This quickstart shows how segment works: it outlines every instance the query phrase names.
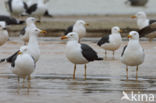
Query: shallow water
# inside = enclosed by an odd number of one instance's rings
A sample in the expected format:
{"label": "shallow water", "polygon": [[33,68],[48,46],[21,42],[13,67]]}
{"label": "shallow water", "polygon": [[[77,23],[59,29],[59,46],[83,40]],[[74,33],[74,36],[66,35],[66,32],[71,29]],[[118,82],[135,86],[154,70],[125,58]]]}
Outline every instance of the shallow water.
{"label": "shallow water", "polygon": [[[58,103],[62,102],[77,103],[120,103],[129,103],[129,101],[121,101],[121,97],[123,96],[122,92],[124,91],[129,94],[133,91],[135,93],[141,93],[152,94],[156,96],[156,86],[155,65],[156,67],[155,61],[156,57],[154,55],[156,51],[155,45],[156,41],[150,43],[146,41],[140,41],[145,50],[146,56],[145,61],[139,68],[138,80],[136,80],[135,75],[135,67],[129,67],[129,78],[130,79],[126,80],[126,74],[125,67],[119,60],[122,48],[126,43],[125,41],[122,47],[115,53],[115,59],[112,59],[112,53],[108,53],[108,59],[103,61],[97,62],[93,62],[88,64],[87,75],[87,80],[84,80],[84,75],[83,77],[84,70],[82,65],[79,65],[76,72],[76,78],[74,81],[72,78],[73,69],[73,65],[67,60],[64,54],[64,48],[65,46],[62,41],[61,43],[59,38],[50,39],[42,38],[42,40],[40,39],[41,56],[39,62],[37,63],[37,67],[35,71],[32,75],[31,88],[27,88],[28,85],[26,80],[23,88],[23,82],[22,78],[18,84],[17,77],[8,69],[9,65],[4,63],[0,64],[0,103],[21,103],[21,101],[25,103],[49,103],[53,102]],[[18,49],[23,43],[16,38],[12,38],[8,43],[1,47],[0,54],[1,57],[5,57],[8,56]],[[95,38],[90,41],[85,40],[83,42],[88,44],[94,48],[98,53],[100,57],[104,56],[104,51],[98,47],[93,43],[99,39]]]}

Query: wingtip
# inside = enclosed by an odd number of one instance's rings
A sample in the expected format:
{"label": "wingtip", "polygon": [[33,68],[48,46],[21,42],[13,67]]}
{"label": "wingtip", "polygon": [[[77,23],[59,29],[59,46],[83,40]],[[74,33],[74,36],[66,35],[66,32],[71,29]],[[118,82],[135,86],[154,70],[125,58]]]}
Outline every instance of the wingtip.
{"label": "wingtip", "polygon": [[99,42],[96,44],[99,46],[101,46],[101,43]]}
{"label": "wingtip", "polygon": [[24,21],[19,21],[19,24],[24,24],[26,22]]}
{"label": "wingtip", "polygon": [[6,61],[6,59],[1,59],[0,62],[1,63]]}
{"label": "wingtip", "polygon": [[97,60],[103,60],[103,58],[99,57],[98,56]]}

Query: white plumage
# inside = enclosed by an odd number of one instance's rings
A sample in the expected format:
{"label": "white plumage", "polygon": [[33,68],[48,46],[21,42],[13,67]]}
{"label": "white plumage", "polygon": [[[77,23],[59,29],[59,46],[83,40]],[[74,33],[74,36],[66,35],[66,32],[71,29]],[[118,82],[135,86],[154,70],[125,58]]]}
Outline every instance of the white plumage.
{"label": "white plumage", "polygon": [[150,21],[147,17],[145,13],[146,12],[136,12],[138,13],[134,16],[131,17],[133,18],[137,18],[137,25],[139,29],[143,29],[145,27],[149,25],[149,21]]}
{"label": "white plumage", "polygon": [[66,35],[71,32],[75,32],[78,33],[79,37],[79,41],[80,43],[80,39],[85,36],[86,36],[86,26],[90,25],[88,24],[83,20],[77,20],[74,25],[69,26],[65,32],[65,36]]}
{"label": "white plumage", "polygon": [[2,21],[0,23],[0,46],[4,44],[5,42],[6,44],[6,40],[7,42],[9,38],[7,29],[6,28],[6,23]]}
{"label": "white plumage", "polygon": [[37,62],[40,56],[40,51],[38,42],[37,38],[39,34],[40,33],[44,32],[43,33],[46,31],[43,31],[35,27],[33,28],[31,28],[29,32],[29,36],[28,49],[28,53],[32,55],[35,61],[36,62]]}
{"label": "white plumage", "polygon": [[20,38],[24,41],[25,45],[29,40],[29,33],[31,28],[35,28],[37,26],[35,25],[36,19],[33,17],[28,17],[26,20],[26,27],[23,28],[23,30],[21,30],[20,34]]}
{"label": "white plumage", "polygon": [[23,46],[22,48],[21,46],[19,53],[18,51],[18,55],[15,61],[15,65],[16,66],[12,67],[12,72],[20,77],[24,78],[28,76],[29,77],[34,70],[35,68],[35,62],[32,56],[29,54],[27,52],[28,49],[27,46]]}
{"label": "white plumage", "polygon": [[45,0],[38,0],[37,3],[37,10],[36,11],[32,13],[32,15],[41,17],[42,16],[43,16],[47,8],[46,7],[46,6],[43,1]]}
{"label": "white plumage", "polygon": [[24,11],[25,13],[25,9],[23,0],[8,0],[7,4],[6,4],[8,9],[10,10],[10,13],[16,16],[20,16]]}
{"label": "white plumage", "polygon": [[105,56],[107,52],[108,49],[108,51],[112,51],[114,56],[114,51],[118,49],[119,49],[120,45],[121,47],[122,42],[122,38],[120,34],[121,31],[119,27],[116,26],[112,27],[111,32],[111,34],[103,37],[102,36],[101,40],[98,41],[98,45],[105,50]]}
{"label": "white plumage", "polygon": [[81,20],[77,20],[73,27],[73,32],[74,32],[78,33],[79,37],[79,39],[80,39],[85,36],[86,36],[86,30],[85,26],[88,25],[85,21]]}
{"label": "white plumage", "polygon": [[142,47],[139,42],[139,36],[138,32],[134,31],[131,31],[128,37],[130,38],[128,43],[127,48],[125,45],[125,49],[124,47],[123,52],[121,56],[121,62],[125,64],[127,67],[126,69],[127,73],[127,79],[128,77],[128,66],[135,66],[137,67],[136,70],[136,78],[137,78],[138,66],[144,62],[144,51]]}

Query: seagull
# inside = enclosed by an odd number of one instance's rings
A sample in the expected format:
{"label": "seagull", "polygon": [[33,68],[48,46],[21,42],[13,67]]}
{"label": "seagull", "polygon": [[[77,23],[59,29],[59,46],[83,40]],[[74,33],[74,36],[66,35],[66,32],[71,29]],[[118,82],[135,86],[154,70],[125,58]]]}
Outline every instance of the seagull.
{"label": "seagull", "polygon": [[25,22],[21,20],[19,20],[11,16],[1,15],[0,16],[0,21],[5,21],[6,23],[6,25],[16,25],[23,24]]}
{"label": "seagull", "polygon": [[0,46],[1,46],[7,42],[9,38],[7,29],[6,28],[6,23],[4,21],[0,21]]}
{"label": "seagull", "polygon": [[2,59],[1,58],[0,63],[5,62],[9,63],[11,64],[11,68],[12,72],[18,76],[18,83],[20,80],[20,78],[23,78],[23,83],[26,77],[29,82],[31,79],[31,75],[34,70],[35,70],[35,66],[36,64],[32,55],[28,54],[27,50],[28,50],[27,46],[22,46],[19,50],[9,57],[4,59]]}
{"label": "seagull", "polygon": [[128,80],[128,66],[136,66],[136,80],[138,77],[138,66],[144,62],[144,58],[145,54],[144,55],[144,50],[140,44],[139,41],[139,33],[135,31],[131,31],[128,36],[129,40],[128,45],[125,46],[121,55],[121,62],[126,65],[127,78]]}
{"label": "seagull", "polygon": [[90,25],[88,24],[83,20],[77,20],[74,25],[69,26],[65,32],[64,35],[66,35],[71,32],[77,32],[79,36],[79,41],[80,43],[80,39],[86,35],[86,30],[85,26],[86,26]]}
{"label": "seagull", "polygon": [[38,20],[41,20],[41,17],[50,12],[47,11],[47,7],[44,3],[43,0],[37,0],[37,3],[30,3],[31,1],[28,3],[31,4],[27,9],[27,10],[22,13],[23,16],[27,15],[36,16],[40,19]]}
{"label": "seagull", "polygon": [[140,30],[147,26],[148,26],[153,23],[156,22],[156,20],[152,20],[148,19],[145,12],[141,11],[139,12],[137,12],[136,15],[135,15],[130,18],[137,18],[137,25]]}
{"label": "seagull", "polygon": [[74,32],[70,32],[72,33],[68,33],[67,35],[61,37],[62,41],[64,39],[68,39],[68,41],[66,45],[66,49],[65,52],[66,56],[70,62],[72,62],[74,65],[73,79],[75,79],[76,65],[79,64],[84,64],[85,73],[84,76],[86,80],[86,72],[87,66],[86,64],[93,61],[98,60],[103,60],[103,59],[98,57],[97,53],[89,46],[85,44],[81,44],[78,42],[79,38],[78,33]]}
{"label": "seagull", "polygon": [[104,49],[105,51],[105,57],[107,54],[107,50],[110,51],[114,52],[113,53],[113,58],[114,56],[114,54],[115,50],[119,49],[119,48],[122,43],[122,38],[120,34],[121,31],[119,27],[118,26],[114,26],[113,28],[112,26],[111,33],[110,35],[107,35],[103,37],[98,41],[97,45]]}
{"label": "seagull", "polygon": [[11,14],[13,17],[13,15],[18,16],[20,16],[27,8],[27,4],[22,0],[9,0],[5,2],[6,7]]}
{"label": "seagull", "polygon": [[27,47],[28,45],[28,54],[29,52],[30,56],[31,54],[34,59],[35,63],[39,60],[40,55],[40,51],[39,47],[38,40],[37,38],[40,33],[44,34],[48,33],[44,30],[40,30],[39,28],[35,27],[34,27],[30,29],[29,34],[29,41]]}
{"label": "seagull", "polygon": [[28,17],[26,20],[26,27],[25,27],[21,30],[19,35],[20,35],[21,40],[23,40],[25,45],[26,45],[26,44],[29,40],[29,33],[30,29],[36,27],[35,23],[37,20],[33,17]]}

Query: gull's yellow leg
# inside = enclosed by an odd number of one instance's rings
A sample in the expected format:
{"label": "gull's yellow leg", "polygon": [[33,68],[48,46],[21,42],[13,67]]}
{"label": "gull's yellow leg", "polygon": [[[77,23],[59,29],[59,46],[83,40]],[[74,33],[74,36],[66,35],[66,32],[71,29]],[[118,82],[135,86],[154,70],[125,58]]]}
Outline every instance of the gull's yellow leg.
{"label": "gull's yellow leg", "polygon": [[128,81],[128,66],[126,66],[126,69],[127,79]]}
{"label": "gull's yellow leg", "polygon": [[28,88],[31,88],[31,75],[28,75]]}
{"label": "gull's yellow leg", "polygon": [[18,75],[18,84],[20,81],[20,77]]}
{"label": "gull's yellow leg", "polygon": [[113,51],[113,56],[114,58],[115,51]]}
{"label": "gull's yellow leg", "polygon": [[136,81],[138,78],[138,65],[136,68]]}
{"label": "gull's yellow leg", "polygon": [[24,89],[25,79],[26,77],[24,75],[23,80],[23,86],[22,86]]}
{"label": "gull's yellow leg", "polygon": [[107,51],[105,49],[105,55],[104,59],[107,59]]}
{"label": "gull's yellow leg", "polygon": [[73,75],[73,79],[75,79],[75,75],[76,69],[76,64],[74,64],[74,70]]}

